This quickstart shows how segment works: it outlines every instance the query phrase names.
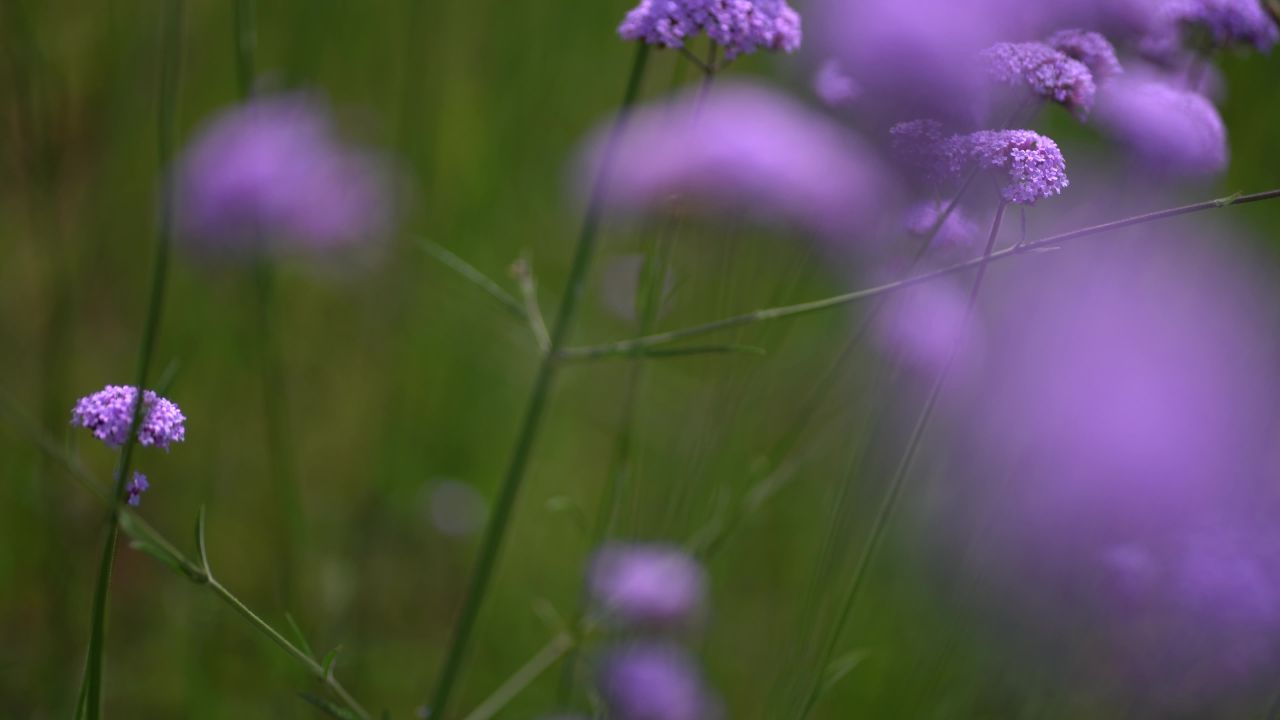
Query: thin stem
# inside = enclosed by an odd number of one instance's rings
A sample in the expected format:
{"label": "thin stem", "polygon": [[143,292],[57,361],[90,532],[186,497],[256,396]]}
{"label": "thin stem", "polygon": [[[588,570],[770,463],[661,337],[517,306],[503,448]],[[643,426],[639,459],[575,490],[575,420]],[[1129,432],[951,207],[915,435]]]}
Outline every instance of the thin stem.
{"label": "thin stem", "polygon": [[560,633],[553,638],[509,678],[488,698],[463,719],[466,720],[489,720],[494,717],[504,708],[523,690],[574,646],[574,638],[568,633]]}
{"label": "thin stem", "polygon": [[820,657],[819,676],[813,685],[798,716],[798,720],[805,720],[812,711],[824,687],[827,669],[863,585],[871,561],[883,540],[885,530],[892,515],[923,435],[955,358],[958,354],[973,313],[994,249],[1007,205],[1003,201],[998,205],[983,255],[978,258],[977,273],[969,295],[960,335],[939,372],[908,440],[906,449],[890,481],[889,486],[873,520],[866,543],[856,565],[853,577],[826,646]]}
{"label": "thin stem", "polygon": [[527,318],[523,304],[477,268],[442,246],[424,239],[419,241],[423,250],[437,260],[480,288],[516,317],[522,319]]}
{"label": "thin stem", "polygon": [[116,472],[104,544],[94,593],[89,647],[77,716],[92,720],[101,716],[102,682],[108,596],[119,527],[119,506],[123,497],[140,426],[143,418],[144,392],[155,349],[162,314],[173,225],[173,191],[170,166],[174,142],[177,88],[181,58],[184,0],[171,0],[163,22],[162,35],[164,44],[158,96],[157,154],[160,189],[160,208],[152,260],[151,284],[147,312],[139,349],[135,386],[137,390],[129,432],[122,447]]}
{"label": "thin stem", "polygon": [[550,348],[551,342],[549,334],[537,295],[537,286],[532,269],[531,260],[527,257],[521,257],[512,266],[511,271],[517,282],[522,297],[524,314],[540,350],[545,354]]}
{"label": "thin stem", "polygon": [[459,620],[455,626],[429,709],[432,717],[437,720],[447,717],[448,704],[461,669],[476,621],[493,575],[519,490],[523,482],[560,364],[560,355],[575,321],[587,274],[596,247],[603,202],[607,194],[616,146],[627,124],[632,106],[638,96],[648,56],[648,46],[640,42],[637,48],[619,112],[611,130],[585,214],[561,304],[552,330],[549,352],[542,357],[508,469],[494,504],[492,517],[487,527]]}
{"label": "thin stem", "polygon": [[[703,324],[631,339],[590,346],[568,348],[561,352],[566,359],[590,359],[614,355],[634,355],[649,348],[744,325],[802,315],[845,305],[894,292],[984,264],[984,258],[976,258],[923,274],[873,287],[808,302],[753,311]],[[1280,197],[1280,188],[1248,195],[1236,195],[1148,213],[1045,237],[1035,241],[1017,244],[995,252],[986,260],[993,261],[1048,248],[1072,240],[1187,214],[1262,201]]]}

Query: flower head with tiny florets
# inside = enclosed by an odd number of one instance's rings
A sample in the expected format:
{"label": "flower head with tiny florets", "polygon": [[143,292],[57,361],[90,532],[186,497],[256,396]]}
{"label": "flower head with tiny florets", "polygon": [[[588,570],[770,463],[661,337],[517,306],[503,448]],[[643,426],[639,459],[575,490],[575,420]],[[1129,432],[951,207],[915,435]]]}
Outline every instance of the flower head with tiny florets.
{"label": "flower head with tiny florets", "polygon": [[1252,45],[1262,52],[1268,52],[1280,38],[1280,30],[1258,0],[1170,0],[1161,7],[1157,29],[1143,42],[1143,49],[1152,54],[1167,56],[1175,54],[1186,30],[1200,31],[1207,42],[1219,48],[1237,44]]}
{"label": "flower head with tiny florets", "polygon": [[983,51],[981,57],[990,76],[999,83],[1024,86],[1037,96],[1061,104],[1079,118],[1084,119],[1092,108],[1097,86],[1087,65],[1044,43],[1030,42],[1026,43],[998,43]]}
{"label": "flower head with tiny florets", "polygon": [[139,472],[135,471],[129,484],[126,489],[127,501],[130,506],[138,507],[140,504],[141,495],[150,487],[146,476]]}
{"label": "flower head with tiny florets", "polygon": [[1038,200],[1060,194],[1069,184],[1063,156],[1056,143],[1051,139],[1028,130],[986,130],[947,139],[947,155],[955,158],[963,165],[986,170],[1004,170],[1009,178],[1001,186],[1001,196],[1008,203],[1031,205]]}
{"label": "flower head with tiny florets", "polygon": [[1078,29],[1065,29],[1055,33],[1046,40],[1046,44],[1071,58],[1081,62],[1088,67],[1097,83],[1123,73],[1123,68],[1118,59],[1113,45],[1100,33]]}
{"label": "flower head with tiny florets", "polygon": [[[136,387],[108,385],[102,390],[80,399],[72,410],[72,424],[91,430],[95,437],[112,447],[118,447],[126,443],[132,423],[137,394]],[[148,389],[143,394],[141,417],[137,432],[137,442],[144,447],[155,446],[167,450],[170,444],[185,440],[185,417],[176,404]]]}
{"label": "flower head with tiny florets", "polygon": [[680,48],[700,31],[724,48],[727,60],[761,48],[787,52],[798,50],[802,37],[800,16],[783,0],[643,0],[626,15],[618,30],[620,37],[668,48]]}

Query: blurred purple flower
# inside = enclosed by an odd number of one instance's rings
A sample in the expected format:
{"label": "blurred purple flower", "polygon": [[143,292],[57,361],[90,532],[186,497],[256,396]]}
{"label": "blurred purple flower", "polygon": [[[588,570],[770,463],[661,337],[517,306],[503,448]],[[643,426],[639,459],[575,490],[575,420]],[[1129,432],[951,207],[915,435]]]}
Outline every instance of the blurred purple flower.
{"label": "blurred purple flower", "polygon": [[700,673],[690,658],[682,651],[672,646],[657,644],[636,644],[611,652],[601,663],[598,673],[598,689],[611,718],[615,720],[713,720],[718,717],[717,704],[704,689]]}
{"label": "blurred purple flower", "polygon": [[127,503],[131,506],[138,507],[140,504],[141,495],[150,487],[146,476],[136,471],[132,473],[132,478],[126,488],[127,498]]}
{"label": "blurred purple flower", "polygon": [[[636,111],[624,137],[616,146],[607,202],[615,209],[634,212],[654,210],[674,201],[682,208],[700,205],[716,210],[747,211],[758,216],[787,219],[825,237],[845,239],[874,223],[896,185],[871,149],[847,129],[773,91],[756,85],[718,85],[701,103],[694,94]],[[595,133],[584,148],[580,178],[594,177],[604,145],[605,131]]]}
{"label": "blurred purple flower", "polygon": [[1104,88],[1099,100],[1095,121],[1102,132],[1124,145],[1139,162],[1157,174],[1187,176],[1214,174],[1224,169],[1228,159],[1226,130],[1216,108],[1203,96],[1149,77],[1133,75],[1117,79]]}
{"label": "blurred purple flower", "polygon": [[[955,207],[938,229],[931,242],[931,246],[940,248],[945,247],[967,247],[973,245],[981,231],[960,207]],[[919,238],[927,237],[946,208],[944,203],[937,201],[927,201],[916,204],[909,209],[904,223],[908,232]]]}
{"label": "blurred purple flower", "polygon": [[1100,33],[1078,29],[1065,29],[1055,33],[1046,40],[1047,45],[1087,66],[1096,82],[1101,82],[1124,72],[1118,59],[1113,45]]}
{"label": "blurred purple flower", "polygon": [[813,79],[813,89],[818,98],[829,107],[840,107],[848,105],[858,98],[862,91],[860,86],[843,68],[839,60],[835,59],[829,59],[821,64]]}
{"label": "blurred purple flower", "polygon": [[883,349],[917,370],[937,371],[946,365],[953,355],[963,349],[961,341],[974,335],[973,322],[969,317],[967,296],[961,287],[947,281],[938,281],[919,285],[892,295],[885,301],[882,311],[877,313],[874,324],[875,336]]}
{"label": "blurred purple flower", "polygon": [[1093,105],[1096,87],[1092,74],[1085,64],[1045,44],[1036,42],[1018,43],[1001,42],[983,50],[981,56],[989,74],[996,81],[1007,85],[1026,88],[1035,96],[1061,104],[1080,119],[1087,117]]}
{"label": "blurred purple flower", "polygon": [[[72,410],[72,424],[91,430],[94,436],[113,447],[120,447],[128,439],[138,390],[131,386],[118,386],[108,385],[102,390],[80,399]],[[185,440],[185,418],[177,405],[147,389],[143,394],[142,417],[137,434],[137,442],[144,447],[155,446],[167,450],[170,444]]]}
{"label": "blurred purple flower", "polygon": [[973,166],[985,170],[1000,170],[1007,173],[1007,180],[1001,185],[1001,195],[1006,202],[1017,204],[1032,205],[1038,200],[1058,195],[1069,185],[1063,156],[1056,143],[1051,139],[1028,130],[1003,130],[999,131],[980,131],[963,136],[958,136],[944,142],[944,156],[957,158],[958,167]]}
{"label": "blurred purple flower", "polygon": [[783,0],[642,0],[635,8],[629,11],[617,31],[624,40],[636,40],[667,48],[682,48],[685,42],[702,32],[724,48],[727,60],[762,49],[792,52],[799,48],[802,38],[800,16]]}
{"label": "blurred purple flower", "polygon": [[344,146],[336,136],[327,107],[312,96],[297,94],[256,98],[245,105],[228,110],[209,122],[186,152],[179,166],[179,209],[182,232],[201,250],[231,255],[276,250],[320,251],[349,246],[385,233],[390,225],[391,182],[382,162],[371,153]]}
{"label": "blurred purple flower", "polygon": [[1275,21],[1264,9],[1260,0],[1164,0],[1158,7],[1153,25],[1141,43],[1142,52],[1152,57],[1168,60],[1178,57],[1184,49],[1198,50],[1194,47],[1188,48],[1188,38],[1207,43],[1217,49],[1239,44],[1251,45],[1263,52],[1268,52],[1280,38],[1280,32]]}
{"label": "blurred purple flower", "polygon": [[677,547],[662,545],[610,545],[598,552],[593,559],[589,575],[589,586],[593,601],[611,617],[628,625],[647,626],[683,626],[699,620],[705,603],[707,581],[703,569],[693,558]]}
{"label": "blurred purple flower", "polygon": [[950,178],[953,173],[942,153],[944,137],[942,123],[931,119],[917,119],[897,123],[890,128],[890,144],[893,155],[904,167],[909,175],[913,175],[929,184],[936,184]]}

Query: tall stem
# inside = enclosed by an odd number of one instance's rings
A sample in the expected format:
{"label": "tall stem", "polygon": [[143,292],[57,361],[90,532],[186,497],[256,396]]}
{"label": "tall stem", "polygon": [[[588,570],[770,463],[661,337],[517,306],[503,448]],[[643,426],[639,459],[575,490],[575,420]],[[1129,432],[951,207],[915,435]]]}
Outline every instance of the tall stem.
{"label": "tall stem", "polygon": [[519,490],[526,473],[533,448],[542,424],[548,398],[555,382],[561,359],[560,355],[575,321],[587,274],[597,243],[600,218],[608,187],[615,147],[628,122],[630,111],[638,95],[648,56],[648,46],[642,43],[637,48],[619,112],[613,124],[587,206],[562,301],[551,332],[551,346],[541,360],[508,469],[501,486],[482,542],[476,567],[472,575],[460,617],[454,628],[453,634],[429,709],[433,719],[444,718],[482,605],[490,584]]}
{"label": "tall stem", "polygon": [[171,161],[174,142],[177,88],[181,58],[184,0],[171,0],[163,24],[163,54],[159,89],[157,147],[160,188],[160,210],[153,253],[150,292],[146,317],[140,345],[135,383],[137,390],[129,432],[122,447],[115,475],[111,507],[108,514],[106,534],[94,593],[89,648],[77,716],[92,720],[101,716],[101,708],[107,602],[119,528],[119,505],[123,497],[137,439],[137,432],[143,418],[143,399],[161,321],[173,227],[173,191]]}
{"label": "tall stem", "polygon": [[812,711],[825,685],[826,671],[861,590],[870,564],[884,537],[884,532],[893,513],[924,433],[955,359],[961,349],[995,245],[1007,205],[1002,201],[998,206],[983,254],[978,260],[978,269],[969,296],[959,338],[939,371],[907,443],[905,451],[890,481],[889,486],[873,520],[867,541],[859,558],[848,590],[819,662],[818,673],[798,716],[798,720],[804,720]]}

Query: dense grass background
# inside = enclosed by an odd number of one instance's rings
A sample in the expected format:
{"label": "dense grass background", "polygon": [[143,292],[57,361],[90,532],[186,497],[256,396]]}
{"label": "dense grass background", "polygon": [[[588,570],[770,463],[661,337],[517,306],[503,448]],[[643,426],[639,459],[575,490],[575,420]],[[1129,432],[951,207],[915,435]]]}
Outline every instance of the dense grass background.
{"label": "dense grass background", "polygon": [[[323,88],[351,132],[396,154],[414,183],[402,232],[366,267],[284,264],[280,269],[278,338],[288,377],[270,393],[288,414],[304,513],[295,567],[281,566],[281,499],[268,475],[251,271],[176,256],[156,365],[177,368],[170,394],[188,415],[188,441],[168,454],[143,450],[139,462],[153,480],[142,513],[171,537],[186,541],[199,506],[208,507],[210,553],[222,580],[275,622],[294,612],[319,651],[342,644],[339,672],[355,695],[401,719],[426,701],[473,558],[476,538],[442,535],[430,522],[431,488],[451,477],[491,496],[504,467],[537,357],[526,328],[420,251],[421,238],[444,245],[497,278],[521,252],[529,250],[548,309],[557,301],[578,219],[564,179],[575,142],[616,105],[632,51],[613,32],[627,2],[565,2],[283,0],[259,3],[259,64],[267,84]],[[130,382],[143,315],[156,198],[155,106],[161,2],[3,0],[0,29],[0,386],[105,478],[113,456],[66,421],[74,399],[107,383]],[[895,434],[866,420],[878,372],[867,357],[854,357],[791,453],[793,480],[710,559],[714,609],[700,650],[733,718],[768,718],[780,688],[815,671],[802,643],[832,623],[830,597],[845,584],[867,513],[900,447]],[[898,526],[842,646],[866,656],[821,708],[819,717],[1093,717],[1123,713],[1123,693],[1092,682],[1067,644],[1028,646],[1008,621],[983,612],[935,565],[908,514]],[[638,410],[635,468],[619,523],[622,536],[686,542],[760,478],[818,376],[837,356],[858,316],[856,309],[737,331],[724,338],[766,347],[770,355],[669,359],[651,364]],[[617,361],[568,368],[556,394],[456,707],[471,708],[552,636],[539,607],[572,613],[588,548],[580,521],[551,498],[566,498],[590,515],[612,462],[629,365]],[[0,436],[0,716],[16,718],[68,717],[79,682],[103,512],[92,498],[7,428]],[[117,564],[108,637],[107,710],[115,718],[307,717],[294,692],[310,685],[301,673],[215,600],[137,552],[123,550]],[[858,282],[803,240],[723,224],[686,227],[674,249],[673,297],[662,325],[674,327],[768,304],[820,296]],[[1191,192],[1192,199],[1268,188],[1280,181],[1280,56],[1226,58],[1224,111],[1235,161],[1219,186]],[[178,121],[182,139],[236,97],[230,2],[189,2]],[[645,233],[614,227],[595,268],[578,340],[606,340],[632,333],[631,323],[608,308]],[[810,57],[761,57],[735,64],[730,74],[761,74],[806,96]],[[853,483],[844,515],[848,530],[825,577],[812,580],[821,535],[841,483]],[[550,673],[510,707],[506,717],[529,717],[552,708],[557,673]],[[1091,135],[1055,112],[1046,119],[1068,154],[1099,151]],[[657,53],[645,87],[651,97],[679,81],[674,53]],[[1230,211],[1275,241],[1280,205]],[[1237,697],[1221,717],[1263,712],[1262,694]],[[848,464],[863,445],[872,447],[865,471],[851,478]]]}

